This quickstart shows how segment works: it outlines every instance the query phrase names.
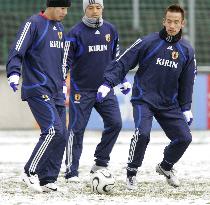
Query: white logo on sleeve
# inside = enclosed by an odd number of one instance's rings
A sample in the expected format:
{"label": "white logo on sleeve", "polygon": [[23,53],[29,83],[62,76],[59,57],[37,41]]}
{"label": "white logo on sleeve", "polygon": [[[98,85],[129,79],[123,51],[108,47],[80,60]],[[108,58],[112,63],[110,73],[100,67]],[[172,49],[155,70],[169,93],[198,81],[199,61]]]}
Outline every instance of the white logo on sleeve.
{"label": "white logo on sleeve", "polygon": [[57,31],[57,29],[54,25],[53,30],[56,31]]}

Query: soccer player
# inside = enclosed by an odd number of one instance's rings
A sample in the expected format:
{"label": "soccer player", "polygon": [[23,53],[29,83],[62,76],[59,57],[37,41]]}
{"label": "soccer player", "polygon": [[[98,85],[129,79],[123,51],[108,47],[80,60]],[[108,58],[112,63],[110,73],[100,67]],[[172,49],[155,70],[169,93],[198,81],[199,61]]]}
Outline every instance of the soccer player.
{"label": "soccer player", "polygon": [[[119,53],[118,34],[115,27],[108,22],[103,20],[102,13],[104,7],[103,0],[83,0],[83,9],[85,14],[82,21],[75,25],[68,33],[66,39],[70,43],[64,50],[68,52],[68,56],[64,55],[67,59],[64,59],[70,72],[71,77],[70,88],[69,121],[68,132],[69,136],[67,144],[66,155],[66,173],[65,178],[69,181],[79,181],[78,172],[79,162],[83,146],[83,138],[86,126],[89,120],[92,109],[95,108],[102,118],[104,123],[104,130],[102,134],[101,142],[97,145],[94,156],[95,158],[95,163],[91,169],[91,173],[101,168],[107,167],[110,159],[110,154],[120,132],[122,124],[121,116],[117,99],[112,88],[106,99],[102,103],[96,102],[96,95],[98,87],[103,83],[103,78],[104,70],[108,63],[112,61]],[[122,87],[123,87],[122,92],[126,95],[131,89],[131,84],[124,79]]]}
{"label": "soccer player", "polygon": [[192,138],[189,127],[192,122],[193,118],[191,110],[192,97],[194,80],[196,72],[196,63],[194,51],[188,42],[182,38],[182,29],[185,23],[184,18],[184,10],[178,5],[171,5],[166,9],[163,24],[163,28],[160,32],[150,34],[138,40],[120,56],[107,67],[104,76],[105,81],[98,89],[97,96],[106,96],[113,87],[120,83],[127,73],[138,65],[138,69],[135,75],[131,101],[133,108],[133,114],[135,125],[135,133],[130,144],[127,172],[127,185],[128,189],[137,189],[136,175],[139,166],[141,166],[147,146],[150,140],[150,133],[154,116],[171,142],[164,150],[164,157],[161,163],[156,166],[156,172],[166,177],[168,184],[178,188],[180,183],[173,170],[174,165],[182,156],[191,142]]}
{"label": "soccer player", "polygon": [[17,37],[10,51],[7,64],[7,75],[9,84],[15,93],[18,89],[19,79],[21,75],[23,79],[21,96],[23,101],[27,101],[33,115],[41,129],[41,134],[39,140],[34,149],[29,159],[24,168],[24,172],[22,178],[26,185],[31,189],[38,192],[46,191],[57,190],[56,182],[60,169],[66,142],[66,113],[64,104],[65,100],[65,93],[62,92],[66,89],[62,67],[64,40],[64,34],[61,22],[67,14],[67,10],[71,3],[71,0],[47,0],[47,6],[46,10],[39,13],[39,14],[29,17],[19,30]]}

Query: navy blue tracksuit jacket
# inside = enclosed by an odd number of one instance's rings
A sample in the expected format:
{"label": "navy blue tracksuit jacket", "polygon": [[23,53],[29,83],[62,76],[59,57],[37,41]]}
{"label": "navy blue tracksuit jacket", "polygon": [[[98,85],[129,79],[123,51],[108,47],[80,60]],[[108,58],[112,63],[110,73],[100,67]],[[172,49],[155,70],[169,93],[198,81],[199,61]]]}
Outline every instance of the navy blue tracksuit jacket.
{"label": "navy blue tracksuit jacket", "polygon": [[138,40],[120,56],[110,64],[107,67],[104,75],[105,81],[109,82],[110,85],[114,86],[120,83],[130,69],[134,69],[138,64],[138,68],[134,78],[134,82],[132,92],[132,97],[131,101],[133,106],[136,132],[131,142],[129,154],[129,161],[128,166],[131,168],[136,168],[141,165],[148,142],[149,142],[153,116],[155,117],[171,141],[170,145],[165,149],[164,156],[164,160],[172,164],[176,163],[182,155],[191,141],[191,136],[189,128],[184,119],[182,112],[191,108],[192,96],[194,80],[196,72],[196,67],[194,51],[188,42],[182,38],[175,43],[170,43],[161,38],[159,33],[153,33]]}
{"label": "navy blue tracksuit jacket", "polygon": [[104,76],[106,81],[110,82],[110,84],[114,86],[120,83],[129,70],[133,69],[138,65],[138,69],[135,75],[132,97],[132,103],[146,102],[157,109],[169,109],[181,106],[182,110],[190,109],[192,98],[194,79],[196,71],[194,53],[193,49],[186,40],[182,39],[174,44],[166,42],[159,37],[159,33],[154,33],[138,40],[120,56],[117,60],[112,62],[108,67]]}
{"label": "navy blue tracksuit jacket", "polygon": [[96,91],[103,81],[104,70],[108,63],[115,59],[116,55],[119,55],[119,41],[118,34],[114,26],[108,22],[104,21],[103,25],[96,29],[90,28],[86,26],[83,22],[81,22],[72,27],[66,37],[66,40],[71,42],[70,49],[68,53],[67,65],[67,69],[70,69],[71,79],[71,85],[75,90],[90,91]]}
{"label": "navy blue tracksuit jacket", "polygon": [[63,73],[62,66],[64,41],[63,28],[62,24],[59,22],[47,19],[42,12],[40,14],[31,16],[20,28],[15,41],[10,51],[7,66],[7,75],[8,77],[14,73],[22,74],[22,100],[27,101],[34,116],[41,129],[41,136],[29,160],[25,166],[25,171],[29,174],[37,173],[39,177],[41,186],[47,183],[56,181],[57,179],[61,164],[66,142],[66,128],[65,121],[66,115],[64,103],[63,84],[65,71]]}
{"label": "navy blue tracksuit jacket", "polygon": [[[14,72],[21,74],[23,79],[22,88],[22,99],[25,100],[29,97],[40,95],[48,95],[56,99],[57,104],[64,105],[63,86],[64,75],[62,70],[63,50],[64,42],[63,29],[63,25],[59,22],[55,21],[51,21],[47,19],[40,13],[39,15],[35,15],[29,18],[21,27],[14,42],[10,51],[8,60],[6,68],[7,68],[7,76]],[[22,73],[21,70],[21,66],[22,68]]]}
{"label": "navy blue tracksuit jacket", "polygon": [[[69,133],[69,139],[67,145],[67,154],[66,163],[67,167],[66,178],[78,176],[79,161],[82,151],[82,147],[84,132],[93,108],[100,114],[104,122],[104,129],[101,141],[98,145],[95,152],[96,164],[102,166],[107,166],[110,156],[109,156],[120,131],[122,122],[117,99],[112,90],[104,103],[96,103],[96,96],[97,90],[103,81],[103,77],[104,71],[108,63],[112,61],[119,53],[118,34],[114,26],[105,20],[103,24],[100,28],[91,28],[87,26],[82,22],[75,25],[68,33],[66,37],[67,42],[64,51],[64,62],[70,70],[71,80],[70,102],[69,109],[69,125],[68,129]],[[68,55],[65,54],[68,49]]]}

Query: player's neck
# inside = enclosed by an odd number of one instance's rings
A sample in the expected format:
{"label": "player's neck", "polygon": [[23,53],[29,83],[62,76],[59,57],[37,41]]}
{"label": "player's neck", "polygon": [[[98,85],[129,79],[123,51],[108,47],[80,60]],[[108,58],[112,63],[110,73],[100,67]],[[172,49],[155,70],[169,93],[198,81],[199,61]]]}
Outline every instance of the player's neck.
{"label": "player's neck", "polygon": [[165,26],[159,33],[160,38],[164,40],[169,43],[175,43],[179,41],[182,37],[182,30],[181,30],[174,36],[170,36],[167,32]]}

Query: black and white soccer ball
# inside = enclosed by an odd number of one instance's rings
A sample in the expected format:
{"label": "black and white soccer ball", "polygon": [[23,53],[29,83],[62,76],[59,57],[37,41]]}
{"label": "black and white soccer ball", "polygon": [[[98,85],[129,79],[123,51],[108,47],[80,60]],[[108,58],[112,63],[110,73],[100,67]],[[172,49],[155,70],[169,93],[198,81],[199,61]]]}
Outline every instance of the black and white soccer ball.
{"label": "black and white soccer ball", "polygon": [[112,193],[115,186],[115,179],[111,173],[106,169],[101,169],[92,174],[91,179],[91,190],[93,193],[102,194],[108,194]]}

